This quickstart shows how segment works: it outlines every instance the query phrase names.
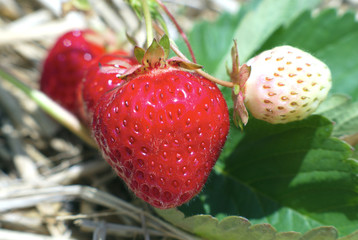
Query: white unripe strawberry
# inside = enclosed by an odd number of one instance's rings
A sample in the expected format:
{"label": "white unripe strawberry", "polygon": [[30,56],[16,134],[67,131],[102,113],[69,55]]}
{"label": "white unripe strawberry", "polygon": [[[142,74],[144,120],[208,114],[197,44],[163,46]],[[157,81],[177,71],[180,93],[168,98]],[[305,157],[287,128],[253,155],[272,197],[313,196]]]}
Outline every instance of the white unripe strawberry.
{"label": "white unripe strawberry", "polygon": [[326,97],[332,85],[330,69],[324,63],[308,53],[296,48],[289,46],[281,46],[265,51],[248,61],[247,64],[251,69],[250,75],[242,89],[245,105],[249,111],[254,117],[274,124],[281,123],[285,123],[297,120],[303,119],[315,111],[318,106]]}

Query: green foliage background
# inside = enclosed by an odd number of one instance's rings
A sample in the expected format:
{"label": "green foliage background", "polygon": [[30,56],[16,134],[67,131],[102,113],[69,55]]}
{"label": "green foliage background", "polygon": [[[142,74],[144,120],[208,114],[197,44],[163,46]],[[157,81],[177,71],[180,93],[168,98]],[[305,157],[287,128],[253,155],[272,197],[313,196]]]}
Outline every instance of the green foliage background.
{"label": "green foliage background", "polygon": [[[237,39],[240,57],[242,64],[259,52],[280,45],[286,44],[301,48],[321,59],[331,68],[333,79],[331,94],[314,115],[304,120],[283,125],[273,125],[251,118],[242,133],[232,125],[229,139],[217,164],[202,193],[192,201],[176,210],[158,211],[164,218],[185,229],[207,239],[339,239],[358,239],[358,202],[358,168],[357,155],[352,147],[340,139],[358,133],[358,80],[358,24],[351,11],[339,16],[336,9],[328,9],[312,13],[321,1],[317,0],[253,0],[243,6],[236,15],[224,14],[214,22],[202,22],[197,24],[189,35],[189,39],[194,49],[198,62],[204,66],[206,71],[220,78],[228,80],[226,73],[226,65],[230,65],[230,51],[233,39]],[[222,89],[231,109],[230,90]],[[179,41],[179,46],[185,51],[184,45]]]}

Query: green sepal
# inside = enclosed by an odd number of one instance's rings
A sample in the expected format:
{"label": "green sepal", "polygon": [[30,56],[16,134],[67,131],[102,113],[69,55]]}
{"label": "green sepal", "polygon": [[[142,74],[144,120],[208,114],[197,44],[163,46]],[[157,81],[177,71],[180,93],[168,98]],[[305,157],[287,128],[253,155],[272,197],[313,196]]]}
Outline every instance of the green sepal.
{"label": "green sepal", "polygon": [[250,75],[251,67],[244,64],[240,66],[239,56],[238,53],[237,43],[234,39],[234,44],[231,50],[232,62],[232,71],[227,70],[230,76],[231,81],[235,84],[232,90],[232,99],[234,104],[233,119],[236,126],[243,130],[243,126],[247,124],[249,116],[244,101],[244,97],[243,90],[246,82]]}
{"label": "green sepal", "polygon": [[174,67],[179,67],[183,68],[187,70],[195,70],[203,68],[201,67],[203,66],[189,61],[187,61],[179,57],[174,57],[167,60],[168,64]]}
{"label": "green sepal", "polygon": [[164,35],[163,35],[159,42],[159,44],[163,47],[165,54],[165,59],[167,59],[169,55],[170,49],[170,42],[169,38],[166,34]]}
{"label": "green sepal", "polygon": [[136,40],[135,37],[131,36],[127,31],[126,33],[126,37],[129,42],[133,45],[135,46],[138,45]]}
{"label": "green sepal", "polygon": [[[249,117],[249,115],[244,103],[244,98],[239,86],[235,85],[232,91],[232,98],[234,105],[233,117],[234,123],[238,128],[239,126],[242,131],[244,126],[247,124]],[[234,93],[238,90],[238,94]]]}
{"label": "green sepal", "polygon": [[231,50],[232,64],[232,72],[228,71],[230,76],[231,81],[235,84],[240,84],[239,79],[239,72],[240,64],[238,52],[237,42],[238,41],[234,40],[234,44]]}
{"label": "green sepal", "polygon": [[135,46],[134,51],[134,55],[139,63],[142,62],[143,59],[145,54],[145,50],[144,49],[137,46]]}
{"label": "green sepal", "polygon": [[241,119],[238,115],[234,115],[233,120],[234,124],[238,129],[239,127],[242,133],[244,129],[244,125]]}
{"label": "green sepal", "polygon": [[160,45],[156,39],[154,39],[152,43],[145,53],[141,62],[142,62],[142,66],[143,65],[150,68],[155,67],[164,66],[165,64],[165,51],[161,45]]}
{"label": "green sepal", "polygon": [[136,65],[127,69],[122,75],[117,75],[116,77],[120,79],[124,79],[128,76],[136,72],[139,73],[142,67],[142,66],[138,64],[139,65]]}
{"label": "green sepal", "polygon": [[239,83],[242,88],[246,83],[246,82],[250,76],[251,70],[251,66],[249,66],[245,63],[246,64],[241,65],[239,69]]}

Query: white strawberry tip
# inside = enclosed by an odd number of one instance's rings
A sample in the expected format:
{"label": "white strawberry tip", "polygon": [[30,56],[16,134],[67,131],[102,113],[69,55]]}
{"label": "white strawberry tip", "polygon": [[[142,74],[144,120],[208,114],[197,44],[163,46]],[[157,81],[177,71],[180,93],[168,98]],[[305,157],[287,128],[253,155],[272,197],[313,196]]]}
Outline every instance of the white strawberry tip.
{"label": "white strawberry tip", "polygon": [[202,68],[202,66],[183,59],[179,57],[173,57],[167,60],[169,53],[170,47],[169,43],[169,39],[165,34],[158,42],[155,38],[149,48],[145,52],[145,50],[139,47],[135,47],[134,54],[137,59],[137,61],[142,64],[135,65],[127,69],[119,78],[125,78],[128,76],[133,74],[137,76],[138,75],[147,72],[148,70],[161,68],[167,68],[171,67],[176,68],[180,68],[186,70],[194,70]]}

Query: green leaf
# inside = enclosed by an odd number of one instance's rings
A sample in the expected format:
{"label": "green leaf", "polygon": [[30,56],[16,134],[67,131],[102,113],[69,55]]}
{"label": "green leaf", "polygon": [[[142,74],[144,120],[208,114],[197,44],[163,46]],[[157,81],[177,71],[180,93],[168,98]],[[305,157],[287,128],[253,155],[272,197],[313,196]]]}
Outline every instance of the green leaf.
{"label": "green leaf", "polygon": [[220,221],[212,216],[206,215],[198,215],[186,218],[185,218],[183,213],[175,209],[171,209],[169,210],[157,210],[158,214],[167,220],[180,227],[197,235],[206,239],[217,240],[225,239],[228,240],[245,240],[268,239],[272,240],[276,233],[276,232],[270,225],[266,224],[254,225],[252,226],[247,219],[240,217],[232,216],[224,219]]}
{"label": "green leaf", "polygon": [[331,227],[320,227],[322,228],[313,229],[313,230],[308,232],[301,237],[300,239],[303,240],[336,240],[337,238],[337,232],[335,228]]}
{"label": "green leaf", "polygon": [[342,137],[352,135],[358,133],[358,102],[352,102],[348,96],[335,94],[331,96],[322,103],[315,113],[320,114],[326,117],[335,123],[334,128],[332,135],[336,137]]}
{"label": "green leaf", "polygon": [[[293,232],[284,232],[278,233],[270,224],[259,224],[253,225],[245,218],[234,216],[230,216],[220,220],[208,215],[197,215],[189,217],[185,217],[184,214],[176,209],[162,210],[156,209],[158,214],[168,221],[176,225],[205,239],[216,240],[220,240],[224,239],[229,240],[273,240],[337,240],[337,230],[333,227],[320,227],[313,229],[302,235],[301,233]],[[341,239],[344,240],[350,240],[354,238]]]}
{"label": "green leaf", "polygon": [[[188,34],[188,38],[191,45],[193,49],[196,59],[199,64],[204,65],[205,69],[208,73],[212,74],[217,68],[218,63],[223,59],[227,51],[231,48],[233,37],[234,31],[238,23],[238,19],[241,17],[241,12],[236,15],[231,15],[227,13],[222,15],[215,23],[209,22],[202,22],[195,25],[192,31]],[[186,56],[191,56],[187,49],[183,40],[179,38],[176,42],[179,48]]]}
{"label": "green leaf", "polygon": [[313,17],[307,12],[296,19],[290,26],[281,28],[270,37],[259,51],[271,48],[278,45],[288,44],[305,50],[322,60],[331,68],[333,84],[331,93],[344,93],[350,95],[354,101],[358,99],[358,73],[357,63],[358,61],[358,55],[356,51],[358,39],[358,23],[355,19],[355,13],[349,12],[343,15],[338,15],[337,10],[331,9],[321,12],[318,16]]}
{"label": "green leaf", "polygon": [[301,236],[301,234],[296,232],[284,232],[276,234],[276,240],[299,240]]}
{"label": "green leaf", "polygon": [[[358,223],[358,200],[357,161],[348,158],[353,154],[349,145],[335,138],[330,137],[333,126],[328,119],[316,115],[302,121],[293,122],[288,124],[273,125],[254,119],[250,120],[243,135],[239,136],[240,140],[238,145],[234,148],[230,146],[231,152],[224,149],[225,156],[220,161],[219,166],[209,179],[204,191],[196,198],[188,204],[180,207],[188,216],[201,213],[210,214],[220,219],[229,215],[238,215],[248,218],[253,224],[264,223],[269,223],[279,231],[297,231],[303,233],[315,227],[327,225],[334,225],[341,234],[348,234],[356,230]],[[231,141],[235,141],[235,136],[231,136]]]}
{"label": "green leaf", "polygon": [[298,16],[307,9],[311,9],[317,5],[320,1],[318,0],[313,1],[311,0],[295,0],[291,1],[283,0],[264,0],[258,7],[258,8],[246,15],[239,26],[236,30],[234,37],[238,42],[240,57],[242,61],[246,61],[253,53],[259,49],[266,39],[268,39],[272,33],[282,25],[287,25]]}
{"label": "green leaf", "polygon": [[[321,0],[255,0],[243,5],[238,13],[234,15],[224,14],[215,22],[201,22],[195,26],[189,35],[189,40],[194,50],[198,63],[204,66],[207,72],[221,78],[227,78],[225,66],[230,59],[231,53],[231,48],[233,44],[232,40],[237,38],[240,58],[243,62],[257,50],[274,31],[283,25],[287,25],[301,13],[306,10],[315,7]],[[182,40],[178,40],[178,45],[182,51],[188,55]]]}
{"label": "green leaf", "polygon": [[347,236],[340,238],[338,239],[341,240],[358,240],[358,231],[355,232]]}

